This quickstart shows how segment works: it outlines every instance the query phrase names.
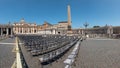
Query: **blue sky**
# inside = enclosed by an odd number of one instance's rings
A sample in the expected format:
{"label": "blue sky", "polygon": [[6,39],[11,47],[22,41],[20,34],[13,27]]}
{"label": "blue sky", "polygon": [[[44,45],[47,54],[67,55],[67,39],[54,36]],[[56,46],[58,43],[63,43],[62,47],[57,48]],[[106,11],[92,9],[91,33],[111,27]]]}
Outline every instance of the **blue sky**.
{"label": "blue sky", "polygon": [[52,24],[56,24],[60,21],[66,21],[67,19],[67,5],[70,4],[71,8],[72,23],[72,27],[74,28],[85,27],[82,25],[86,22],[90,23],[89,24],[89,27],[91,27],[95,25],[98,25],[103,26],[107,24],[110,25],[116,26],[120,26],[120,0],[0,0],[0,23],[3,24],[8,23],[9,21],[13,23],[13,22],[17,22],[20,21],[21,18],[23,18],[28,22],[36,22],[38,24],[43,24],[44,21],[46,21]]}

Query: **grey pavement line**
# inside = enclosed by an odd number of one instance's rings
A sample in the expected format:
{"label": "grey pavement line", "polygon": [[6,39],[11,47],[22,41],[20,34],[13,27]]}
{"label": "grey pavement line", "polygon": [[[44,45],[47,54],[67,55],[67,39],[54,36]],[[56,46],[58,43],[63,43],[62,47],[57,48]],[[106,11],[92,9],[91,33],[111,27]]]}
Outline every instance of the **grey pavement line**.
{"label": "grey pavement line", "polygon": [[[14,45],[17,43],[0,43],[0,44],[4,45],[2,44],[9,44],[7,45],[13,44],[11,45],[15,44]],[[18,44],[22,44],[24,43],[20,43]]]}

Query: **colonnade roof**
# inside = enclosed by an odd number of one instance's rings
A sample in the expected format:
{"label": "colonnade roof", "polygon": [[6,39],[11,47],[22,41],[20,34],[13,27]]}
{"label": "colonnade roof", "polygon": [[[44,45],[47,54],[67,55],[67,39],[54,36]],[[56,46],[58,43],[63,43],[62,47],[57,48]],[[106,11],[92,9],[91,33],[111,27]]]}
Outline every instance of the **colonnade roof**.
{"label": "colonnade roof", "polygon": [[0,24],[0,27],[9,27],[9,28],[14,26],[10,25],[12,24]]}
{"label": "colonnade roof", "polygon": [[120,26],[111,26],[114,28],[120,28]]}

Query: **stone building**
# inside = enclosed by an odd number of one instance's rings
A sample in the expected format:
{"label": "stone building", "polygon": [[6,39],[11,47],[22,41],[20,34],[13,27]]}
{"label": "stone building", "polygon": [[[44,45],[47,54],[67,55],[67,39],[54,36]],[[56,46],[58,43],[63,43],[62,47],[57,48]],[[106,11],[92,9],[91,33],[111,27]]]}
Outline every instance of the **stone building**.
{"label": "stone building", "polygon": [[113,34],[120,34],[120,26],[114,26],[113,29]]}
{"label": "stone building", "polygon": [[35,23],[26,23],[24,19],[20,19],[22,20],[19,22],[15,22],[13,25],[13,30],[14,34],[25,34],[34,33],[32,34],[37,33],[37,24]]}
{"label": "stone building", "polygon": [[15,22],[13,25],[13,33],[16,34],[65,34],[68,28],[68,24],[67,21],[58,22],[58,24],[51,24],[45,21],[42,25],[38,25],[35,23],[29,23],[27,22],[23,19],[21,19],[20,22]]}
{"label": "stone building", "polygon": [[5,36],[9,35],[13,35],[13,28],[12,30],[13,26],[10,24],[6,24],[4,25],[0,25],[0,35],[3,36],[4,35]]}
{"label": "stone building", "polygon": [[103,26],[105,27],[92,28],[88,28],[84,29],[86,28],[72,29],[73,35],[76,35],[77,34],[85,36],[85,32],[89,37],[93,38],[96,37],[120,37],[120,26]]}
{"label": "stone building", "polygon": [[[35,23],[31,23],[27,22],[23,19],[21,19],[20,22],[15,22],[15,23],[11,25],[12,24],[0,25],[0,33],[1,35],[5,35],[6,37],[6,35],[21,34],[62,34],[66,35],[68,30],[68,21],[63,21],[59,22],[56,24],[51,24],[45,21],[42,25],[38,25]],[[72,31],[72,35],[80,35],[84,36],[86,32],[88,36],[91,37],[114,37],[114,38],[118,37],[116,38],[120,37],[120,26],[103,26],[105,27],[91,28],[85,28],[87,29],[83,28],[74,29],[70,30]]]}
{"label": "stone building", "polygon": [[59,24],[55,24],[45,23],[42,25],[41,26],[41,27],[45,27],[40,30],[38,30],[38,33],[43,34],[66,34],[68,29],[68,22],[66,21],[62,21],[60,22],[57,23]]}

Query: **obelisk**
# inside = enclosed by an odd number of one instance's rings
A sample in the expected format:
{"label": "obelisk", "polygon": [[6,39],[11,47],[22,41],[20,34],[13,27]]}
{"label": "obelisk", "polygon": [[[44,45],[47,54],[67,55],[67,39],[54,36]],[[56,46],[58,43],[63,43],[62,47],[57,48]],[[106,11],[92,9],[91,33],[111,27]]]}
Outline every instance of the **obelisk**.
{"label": "obelisk", "polygon": [[70,5],[68,5],[68,31],[72,30],[71,29],[71,16]]}
{"label": "obelisk", "polygon": [[70,35],[72,34],[71,21],[71,14],[70,9],[70,5],[68,5],[68,27],[67,34]]}

